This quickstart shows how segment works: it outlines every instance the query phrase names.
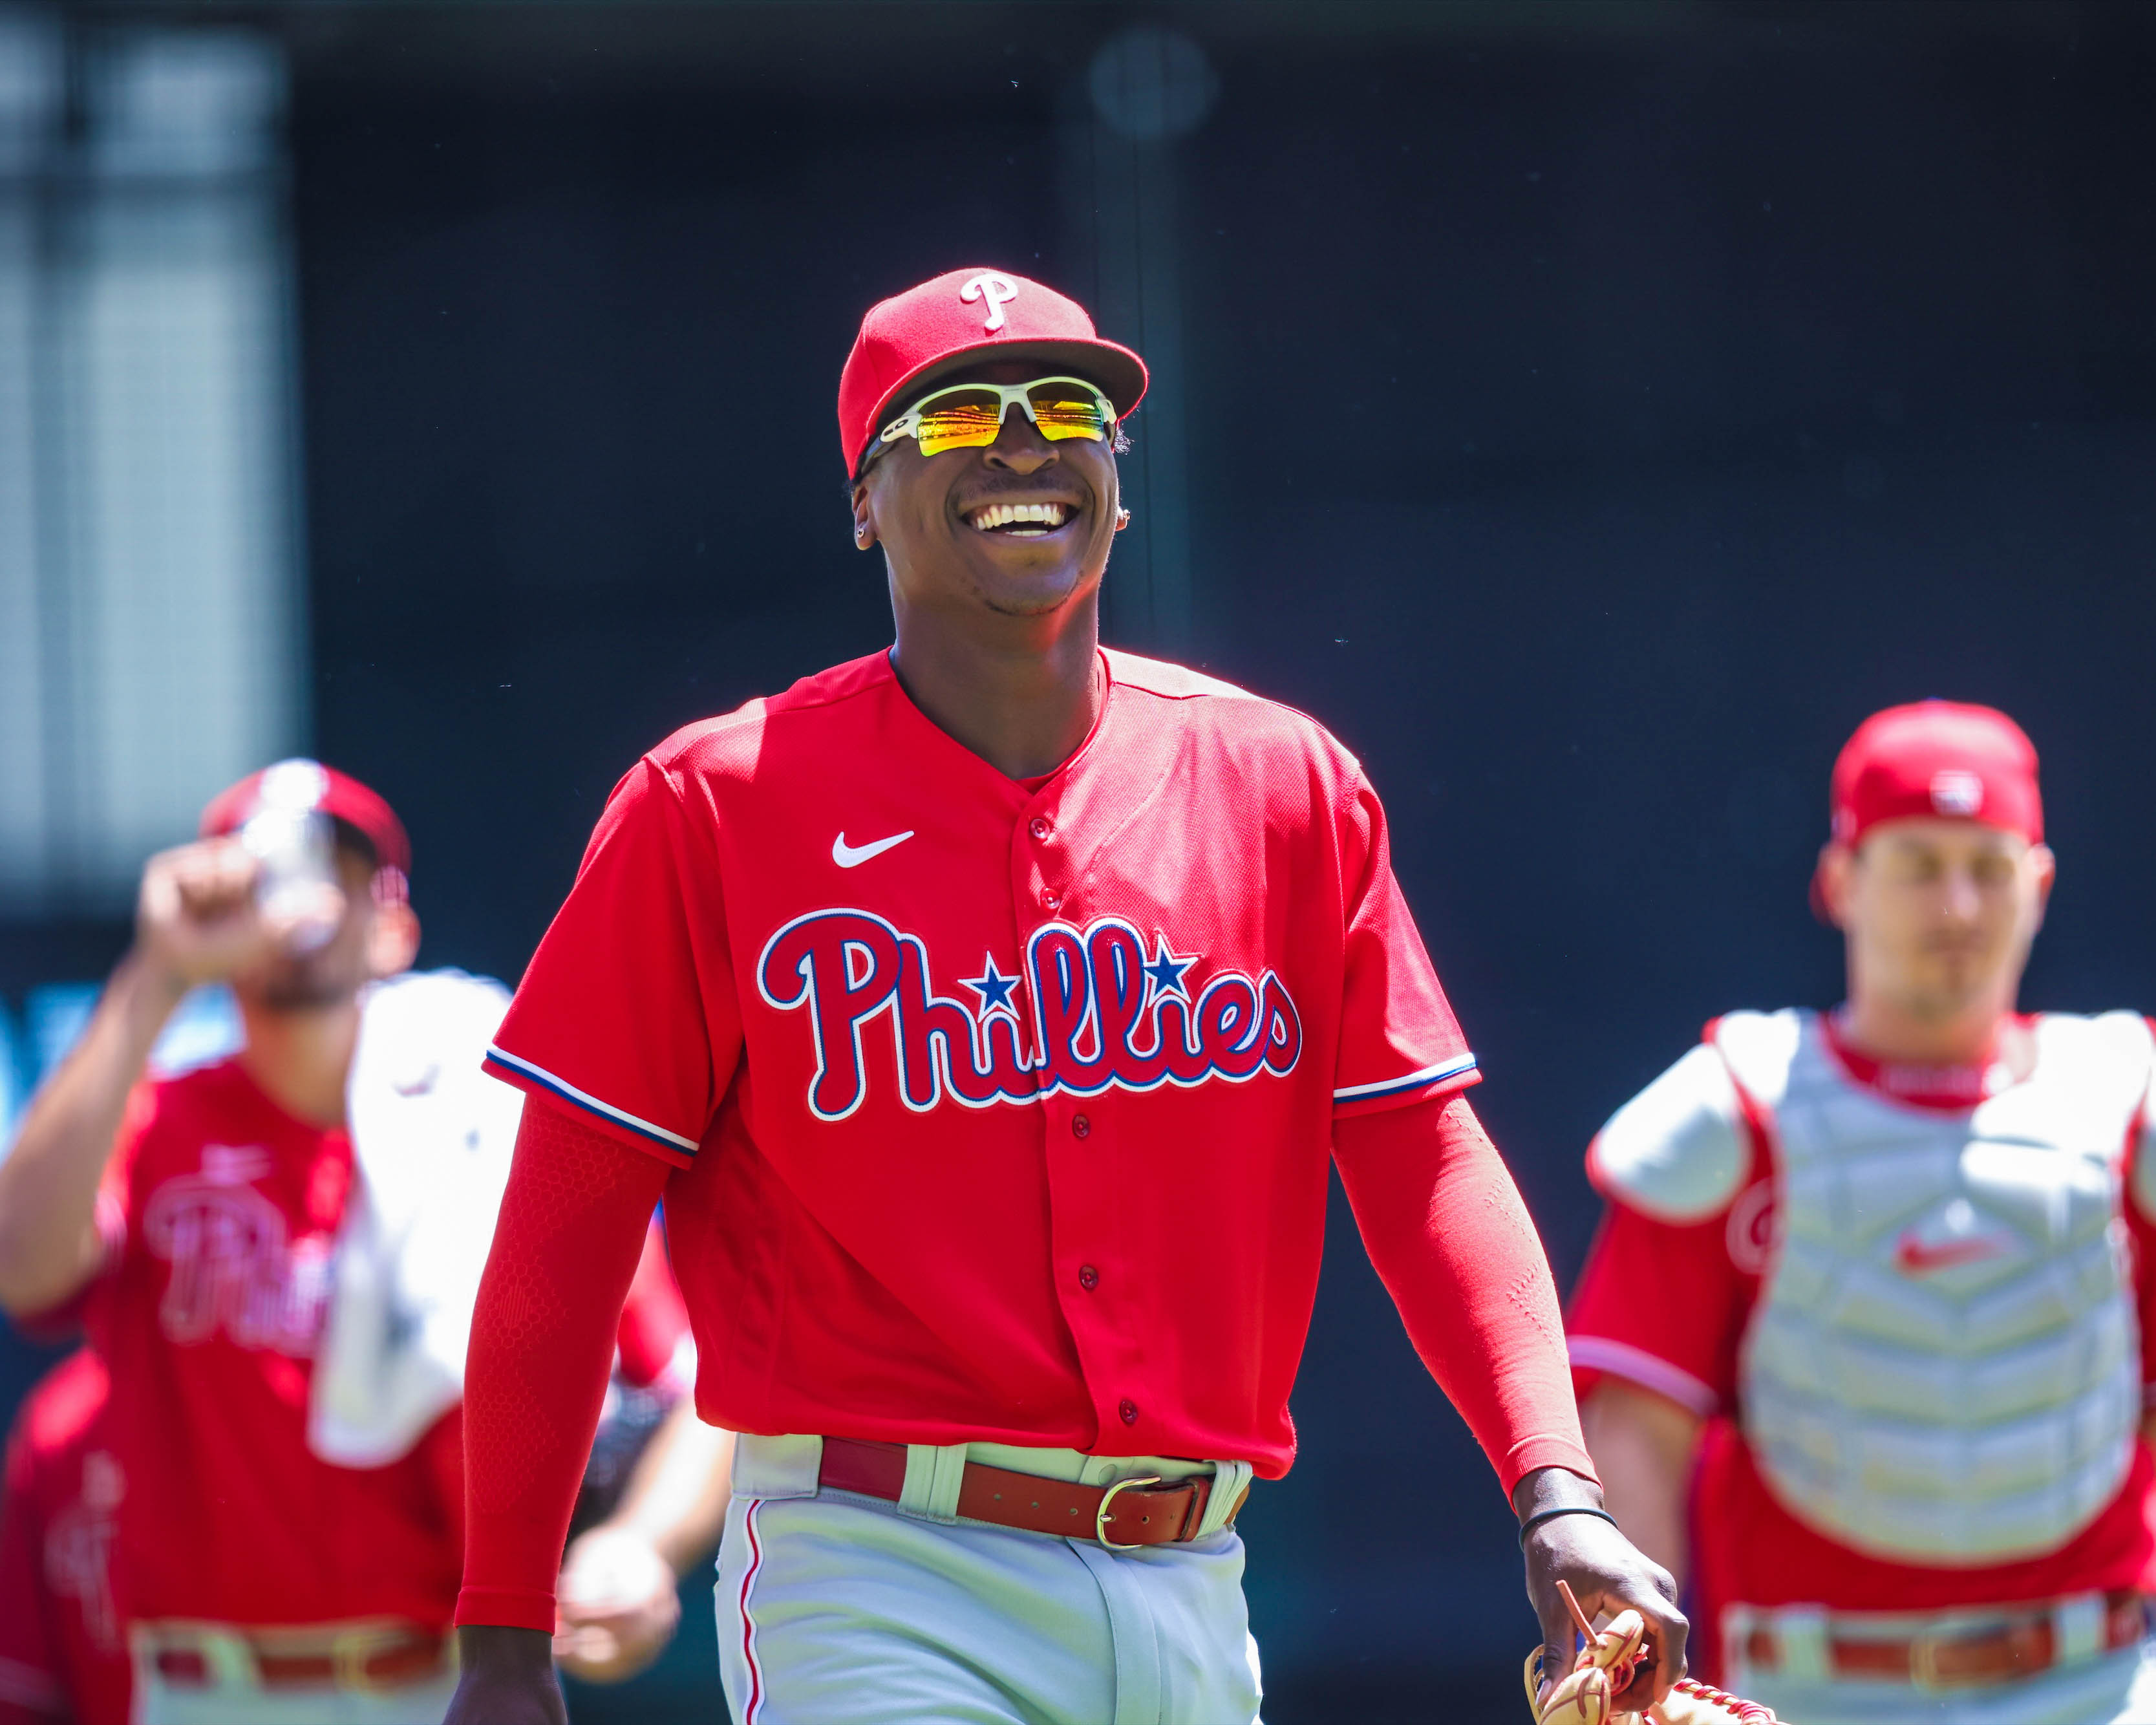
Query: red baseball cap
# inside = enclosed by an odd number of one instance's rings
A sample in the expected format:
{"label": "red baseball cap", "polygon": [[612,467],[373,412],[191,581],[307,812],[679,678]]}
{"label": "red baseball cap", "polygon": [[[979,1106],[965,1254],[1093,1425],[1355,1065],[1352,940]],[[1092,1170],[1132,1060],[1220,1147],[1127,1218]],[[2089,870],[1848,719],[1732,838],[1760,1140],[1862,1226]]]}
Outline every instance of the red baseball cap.
{"label": "red baseball cap", "polygon": [[[1932,700],[1885,709],[1863,721],[1835,759],[1830,785],[1831,841],[1851,849],[1876,824],[1908,818],[1965,819],[2018,834],[2033,845],[2042,842],[2044,830],[2036,750],[2020,726],[2003,712],[1985,706]],[[1825,916],[1821,888],[1815,873],[1811,894],[1815,909]]]}
{"label": "red baseball cap", "polygon": [[380,865],[408,874],[412,857],[407,831],[384,798],[358,780],[308,758],[292,758],[264,768],[220,793],[203,810],[198,831],[201,838],[224,837],[238,831],[251,816],[265,807],[298,808],[321,812],[358,830],[373,845]]}
{"label": "red baseball cap", "polygon": [[1841,752],[1833,770],[1830,799],[1833,841],[1853,848],[1873,826],[1887,820],[1915,817],[1965,818],[2019,834],[2033,845],[2043,841],[2043,823],[2036,751],[2023,731],[2006,714],[1986,706],[1934,700],[1887,709],[1864,721]]}
{"label": "red baseball cap", "polygon": [[837,405],[844,458],[854,473],[899,398],[955,360],[1006,347],[1023,350],[1098,384],[1116,408],[1118,418],[1128,418],[1146,392],[1149,374],[1137,353],[1098,336],[1090,315],[1078,303],[1026,277],[982,267],[950,271],[874,305],[865,316],[841,374]]}

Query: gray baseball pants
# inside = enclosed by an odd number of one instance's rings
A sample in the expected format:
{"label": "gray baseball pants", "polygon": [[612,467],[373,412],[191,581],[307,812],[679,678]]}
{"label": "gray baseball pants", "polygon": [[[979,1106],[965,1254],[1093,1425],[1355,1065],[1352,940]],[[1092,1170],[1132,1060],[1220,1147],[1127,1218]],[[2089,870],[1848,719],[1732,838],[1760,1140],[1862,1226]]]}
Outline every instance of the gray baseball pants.
{"label": "gray baseball pants", "polygon": [[1047,1476],[1097,1483],[1144,1474],[1183,1478],[1209,1466],[1158,1458],[1096,1458],[1063,1450],[1020,1450],[998,1445],[911,1446],[904,1505],[816,1488],[821,1439],[742,1437],[736,1451],[733,1492],[719,1557],[716,1606],[722,1679],[737,1725],[1255,1725],[1261,1697],[1258,1662],[1241,1589],[1243,1544],[1223,1521],[1249,1476],[1246,1463],[1219,1463],[1205,1531],[1191,1543],[1129,1551],[958,1520],[950,1512],[966,1458]]}

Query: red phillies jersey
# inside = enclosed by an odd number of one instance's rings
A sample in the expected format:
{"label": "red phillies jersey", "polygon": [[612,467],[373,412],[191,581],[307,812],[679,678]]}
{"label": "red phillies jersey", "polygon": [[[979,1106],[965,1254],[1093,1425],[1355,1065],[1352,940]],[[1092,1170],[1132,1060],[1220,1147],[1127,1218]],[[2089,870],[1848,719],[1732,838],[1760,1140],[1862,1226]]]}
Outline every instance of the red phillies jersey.
{"label": "red phillies jersey", "polygon": [[[1902,1563],[1856,1550],[1810,1526],[1774,1495],[1736,1421],[1740,1351],[1777,1236],[1772,1158],[1751,1122],[1746,1165],[1732,1201],[1701,1219],[1669,1220],[1614,1197],[1589,1156],[1589,1171],[1613,1199],[1568,1312],[1576,1388],[1582,1401],[1602,1375],[1614,1375],[1663,1394],[1707,1420],[1693,1485],[1692,1532],[1704,1668],[1713,1671],[1712,1637],[1722,1605],[1818,1603],[1847,1611],[1924,1610],[2044,1599],[2093,1589],[2156,1589],[2156,1543],[2147,1519],[2156,1470],[2143,1445],[2118,1497],[2087,1527],[2057,1550],[2013,1563],[1950,1566]],[[1966,1069],[1893,1067],[1851,1050],[1827,1019],[1825,1038],[1850,1076],[1912,1107],[1961,1111],[2019,1078],[1989,1059]],[[2143,1337],[2156,1331],[2156,1229],[2138,1198],[2151,1184],[2138,1168],[2123,1210],[2134,1250],[2136,1301]],[[2143,1381],[2156,1380],[2156,1357],[2143,1347]],[[2126,1148],[2145,1158],[2147,1143]]]}
{"label": "red phillies jersey", "polygon": [[116,1563],[116,1521],[128,1484],[104,1428],[108,1384],[103,1363],[86,1348],[57,1366],[33,1390],[18,1414],[7,1452],[4,1504],[0,1502],[0,1725],[126,1725],[130,1716],[131,1673],[126,1644],[126,1616]]}
{"label": "red phillies jersey", "polygon": [[679,1168],[665,1195],[670,1240],[696,1331],[702,1417],[732,1429],[942,1444],[972,1440],[1251,1461],[1268,1476],[1286,1470],[1295,1444],[1286,1404],[1315,1293],[1334,1112],[1399,1106],[1471,1082],[1475,1068],[1392,875],[1382,811],[1353,758],[1308,717],[1185,670],[1107,652],[1105,707],[1092,735],[1062,768],[1031,785],[1010,780],[926,719],[878,653],[675,734],[616,788],[571,893],[534,958],[489,1058],[500,1076],[567,1102]]}
{"label": "red phillies jersey", "polygon": [[139,1087],[131,1097],[100,1203],[106,1260],[82,1305],[85,1328],[111,1371],[110,1444],[128,1481],[120,1523],[123,1568],[137,1616],[292,1625],[382,1615],[446,1626],[458,1589],[461,1558],[461,1460],[457,1415],[448,1416],[405,1458],[377,1469],[349,1469],[320,1460],[307,1446],[308,1390],[328,1306],[330,1251],[354,1175],[349,1137],[295,1119],[265,1096],[237,1060]]}

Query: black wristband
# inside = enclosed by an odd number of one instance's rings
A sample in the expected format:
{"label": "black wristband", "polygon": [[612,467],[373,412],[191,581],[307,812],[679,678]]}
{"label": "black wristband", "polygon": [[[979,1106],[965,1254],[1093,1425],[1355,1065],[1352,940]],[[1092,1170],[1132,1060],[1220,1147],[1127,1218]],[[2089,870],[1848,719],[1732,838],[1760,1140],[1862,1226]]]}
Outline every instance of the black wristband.
{"label": "black wristband", "polygon": [[1518,1532],[1519,1546],[1523,1553],[1527,1536],[1537,1526],[1560,1517],[1573,1515],[1588,1515],[1604,1520],[1614,1527],[1618,1525],[1615,1517],[1604,1509],[1581,1505],[1555,1507],[1537,1512],[1522,1521]]}

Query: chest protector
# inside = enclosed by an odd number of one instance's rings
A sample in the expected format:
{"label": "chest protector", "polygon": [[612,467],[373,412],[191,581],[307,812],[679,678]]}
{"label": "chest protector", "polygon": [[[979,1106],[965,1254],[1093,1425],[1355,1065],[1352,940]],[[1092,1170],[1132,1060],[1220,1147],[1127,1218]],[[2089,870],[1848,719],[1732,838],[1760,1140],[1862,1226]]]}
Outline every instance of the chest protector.
{"label": "chest protector", "polygon": [[1967,1111],[1945,1113],[1902,1105],[1849,1077],[1826,1045],[1815,1014],[1731,1014],[1715,1035],[1732,1075],[1771,1123],[1780,1235],[1739,1358],[1741,1425],[1768,1484],[1805,1521],[1853,1548],[1885,1558],[1939,1565],[1984,1565],[2054,1550],[2087,1527],[2123,1484],[2140,1413],[2140,1346],[2121,1207],[2122,1159],[2148,1088],[2153,1053],[2148,1024],[2134,1014],[2039,1019],[2031,1076]]}

